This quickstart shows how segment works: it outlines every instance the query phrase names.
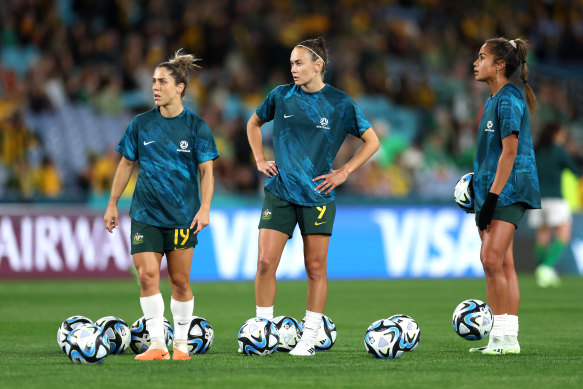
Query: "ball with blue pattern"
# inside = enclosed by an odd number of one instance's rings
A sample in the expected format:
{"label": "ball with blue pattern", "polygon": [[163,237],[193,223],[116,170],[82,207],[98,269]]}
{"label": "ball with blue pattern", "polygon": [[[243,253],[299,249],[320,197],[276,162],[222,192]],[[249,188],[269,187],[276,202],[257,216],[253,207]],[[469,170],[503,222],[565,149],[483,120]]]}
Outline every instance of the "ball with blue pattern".
{"label": "ball with blue pattern", "polygon": [[277,316],[272,321],[275,325],[278,331],[280,339],[277,351],[284,352],[288,352],[292,350],[296,345],[300,334],[300,326],[297,320],[292,317],[288,316]]}
{"label": "ball with blue pattern", "polygon": [[88,318],[84,316],[79,315],[75,315],[68,318],[61,323],[57,332],[57,341],[60,348],[66,353],[66,340],[69,333],[74,329],[81,326],[93,324],[93,322]]}
{"label": "ball with blue pattern", "polygon": [[278,331],[273,322],[270,321],[264,318],[255,317],[246,321],[241,327],[238,333],[238,340],[239,348],[243,355],[253,356],[251,355],[263,356],[271,354],[277,350],[280,339]]}
{"label": "ball with blue pattern", "polygon": [[401,326],[398,323],[388,319],[381,319],[371,324],[365,334],[364,341],[364,345],[367,351],[372,357],[380,359],[394,359],[400,357],[403,353],[405,351],[402,344],[403,330]]}
{"label": "ball with blue pattern", "polygon": [[[315,351],[327,351],[331,349],[334,345],[336,341],[337,335],[337,331],[335,323],[326,315],[322,315],[322,322],[319,330],[316,337],[315,346]],[[303,334],[303,330],[305,322],[303,319],[299,324],[300,330],[300,339]]]}
{"label": "ball with blue pattern", "polygon": [[[149,331],[147,330],[145,317],[143,316],[134,322],[130,328],[131,337],[130,342],[130,348],[137,354],[141,354],[149,349],[151,342]],[[168,320],[164,317],[164,332],[166,345],[168,348],[172,344],[174,337],[174,331],[172,326]]]}
{"label": "ball with blue pattern", "polygon": [[207,352],[214,340],[214,331],[210,323],[202,317],[194,316],[191,320],[188,332],[188,348],[189,354],[203,354]]}
{"label": "ball with blue pattern", "polygon": [[130,347],[131,334],[129,327],[123,319],[113,316],[106,316],[97,320],[95,324],[102,328],[103,332],[107,334],[110,344],[110,354],[121,354]]}
{"label": "ball with blue pattern", "polygon": [[403,314],[398,314],[390,317],[387,319],[397,323],[401,326],[403,331],[403,335],[401,339],[401,346],[404,351],[414,351],[419,344],[421,336],[420,328],[416,321],[411,317],[407,315]]}
{"label": "ball with blue pattern", "polygon": [[97,364],[102,363],[110,352],[109,339],[99,326],[92,324],[78,327],[72,330],[68,335],[66,341],[66,354],[73,363],[78,364]]}
{"label": "ball with blue pattern", "polygon": [[490,334],[493,323],[493,313],[489,306],[481,300],[473,299],[470,299],[463,301],[455,308],[452,319],[453,330],[461,337],[467,340],[474,341],[482,339]]}
{"label": "ball with blue pattern", "polygon": [[473,177],[473,173],[467,173],[461,177],[455,186],[454,191],[454,199],[456,203],[464,212],[469,213],[474,213],[474,200]]}

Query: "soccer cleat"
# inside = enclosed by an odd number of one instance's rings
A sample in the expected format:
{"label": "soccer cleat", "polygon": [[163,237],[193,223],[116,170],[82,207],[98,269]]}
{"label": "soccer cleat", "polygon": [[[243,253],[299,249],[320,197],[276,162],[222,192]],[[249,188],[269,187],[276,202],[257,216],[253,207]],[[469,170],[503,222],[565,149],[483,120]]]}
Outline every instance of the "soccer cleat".
{"label": "soccer cleat", "polygon": [[191,358],[188,352],[184,352],[178,349],[179,348],[175,348],[174,347],[173,352],[172,360],[190,360]]}
{"label": "soccer cleat", "polygon": [[555,269],[549,266],[545,265],[539,265],[535,271],[535,275],[536,281],[538,286],[543,288],[554,287],[560,287],[561,281]]}
{"label": "soccer cleat", "polygon": [[156,348],[149,348],[148,350],[143,353],[136,356],[134,360],[140,361],[163,360],[169,360],[170,356],[168,350],[164,350]]}
{"label": "soccer cleat", "polygon": [[289,353],[290,355],[299,356],[314,356],[315,354],[315,349],[314,345],[313,345],[308,344],[308,342],[300,340],[297,344]]}
{"label": "soccer cleat", "polygon": [[516,344],[510,345],[507,344],[503,346],[503,353],[504,355],[513,354],[520,354],[521,350],[520,346],[518,342],[514,343]]}
{"label": "soccer cleat", "polygon": [[472,353],[479,353],[485,355],[502,355],[504,350],[501,346],[494,348],[490,348],[487,346],[483,346],[485,347],[471,348],[470,348],[469,352]]}

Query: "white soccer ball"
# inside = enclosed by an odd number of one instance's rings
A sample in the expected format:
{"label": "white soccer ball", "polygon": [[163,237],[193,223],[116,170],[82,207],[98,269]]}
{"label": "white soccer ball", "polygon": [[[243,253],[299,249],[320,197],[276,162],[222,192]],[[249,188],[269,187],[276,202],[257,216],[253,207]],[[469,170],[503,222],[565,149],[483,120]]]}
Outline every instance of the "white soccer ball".
{"label": "white soccer ball", "polygon": [[452,323],[454,331],[461,337],[469,341],[479,340],[489,335],[493,324],[493,313],[489,306],[481,300],[473,299],[469,299],[460,303],[455,309],[453,313]]}
{"label": "white soccer ball", "polygon": [[[131,349],[137,354],[140,354],[148,350],[151,342],[150,335],[146,327],[145,317],[142,316],[134,322],[130,328],[131,337],[130,344]],[[168,320],[164,317],[164,331],[166,346],[169,348],[174,338],[174,332],[173,328]]]}
{"label": "white soccer ball", "polygon": [[[337,336],[337,332],[336,327],[334,323],[330,318],[325,315],[322,315],[322,323],[316,337],[315,347],[316,351],[325,351],[329,350],[334,346]],[[299,324],[300,330],[300,340],[303,333],[304,324],[305,324],[303,319]]]}
{"label": "white soccer ball", "polygon": [[99,319],[94,323],[98,326],[101,327],[104,333],[107,334],[110,344],[110,354],[121,354],[130,347],[131,334],[130,329],[124,320],[113,316],[107,316]]}
{"label": "white soccer ball", "polygon": [[403,331],[401,327],[398,323],[388,319],[382,319],[376,321],[370,325],[366,332],[364,340],[364,345],[368,353],[373,357],[381,359],[391,359],[398,358],[405,350],[401,347],[401,342],[403,335]]}
{"label": "white soccer ball", "polygon": [[66,340],[69,333],[74,329],[81,326],[93,324],[93,322],[88,318],[84,316],[78,315],[70,317],[63,321],[59,327],[57,334],[57,341],[60,348],[66,353]]}
{"label": "white soccer ball", "polygon": [[403,331],[403,335],[401,341],[401,347],[405,351],[412,351],[416,349],[419,344],[420,340],[420,329],[417,323],[414,319],[407,315],[401,314],[390,316],[388,319],[397,323],[400,325]]}
{"label": "white soccer ball", "polygon": [[287,316],[278,316],[272,320],[279,334],[280,339],[277,351],[285,352],[289,352],[296,346],[298,338],[300,334],[300,329],[299,324],[295,318]]}
{"label": "white soccer ball", "polygon": [[98,364],[103,362],[110,351],[109,344],[109,339],[99,326],[93,324],[76,327],[68,335],[66,341],[66,354],[73,363],[78,364]]}
{"label": "white soccer ball", "polygon": [[461,177],[455,186],[454,191],[454,198],[456,203],[461,209],[467,213],[474,213],[474,200],[473,177],[473,173],[467,173]]}
{"label": "white soccer ball", "polygon": [[280,339],[278,331],[273,322],[270,321],[264,318],[255,317],[246,321],[241,327],[238,333],[238,340],[239,348],[244,355],[253,355],[264,356],[272,353],[277,350]]}
{"label": "white soccer ball", "polygon": [[194,316],[191,320],[188,332],[188,346],[189,354],[203,354],[207,352],[214,340],[214,330],[208,321],[202,317]]}

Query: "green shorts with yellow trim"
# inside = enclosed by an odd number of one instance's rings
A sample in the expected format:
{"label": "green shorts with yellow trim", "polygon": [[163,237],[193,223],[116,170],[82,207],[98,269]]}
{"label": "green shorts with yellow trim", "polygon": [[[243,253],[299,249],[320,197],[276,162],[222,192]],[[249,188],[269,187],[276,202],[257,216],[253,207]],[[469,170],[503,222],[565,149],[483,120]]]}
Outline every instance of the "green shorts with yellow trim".
{"label": "green shorts with yellow trim", "polygon": [[[525,213],[526,207],[521,203],[515,203],[510,205],[496,208],[493,216],[493,220],[500,220],[505,221],[514,225],[516,230]],[[479,216],[480,212],[476,212],[475,220],[477,227],[478,225]]]}
{"label": "green shorts with yellow trim", "polygon": [[197,237],[190,228],[182,229],[165,228],[150,225],[131,219],[131,254],[146,252],[151,252],[164,253],[176,250],[181,250],[195,247],[198,242]]}
{"label": "green shorts with yellow trim", "polygon": [[259,226],[259,230],[263,228],[276,230],[286,234],[291,238],[296,225],[299,224],[300,230],[302,235],[318,234],[327,235],[331,235],[335,218],[336,208],[335,202],[320,206],[308,207],[298,205],[291,203],[276,196],[267,190],[265,190],[265,196]]}

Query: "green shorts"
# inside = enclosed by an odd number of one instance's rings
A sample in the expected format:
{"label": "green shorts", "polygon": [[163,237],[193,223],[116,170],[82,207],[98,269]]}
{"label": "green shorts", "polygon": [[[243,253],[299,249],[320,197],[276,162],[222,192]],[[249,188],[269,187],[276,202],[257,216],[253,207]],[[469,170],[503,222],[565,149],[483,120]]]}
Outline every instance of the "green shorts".
{"label": "green shorts", "polygon": [[[510,205],[496,208],[493,216],[493,220],[500,220],[505,221],[514,225],[516,230],[525,213],[526,207],[521,203],[515,203]],[[478,225],[479,216],[480,212],[476,212],[475,220],[477,227]]]}
{"label": "green shorts", "polygon": [[151,252],[164,253],[176,250],[181,250],[195,247],[198,242],[196,235],[192,234],[193,230],[187,229],[181,229],[165,228],[150,225],[131,219],[131,254],[146,252]]}
{"label": "green shorts", "polygon": [[259,225],[259,229],[263,228],[276,230],[286,234],[292,237],[296,224],[299,224],[300,230],[302,235],[318,234],[327,235],[331,235],[336,211],[335,201],[326,205],[311,207],[300,206],[279,198],[267,190],[265,190],[265,196]]}

